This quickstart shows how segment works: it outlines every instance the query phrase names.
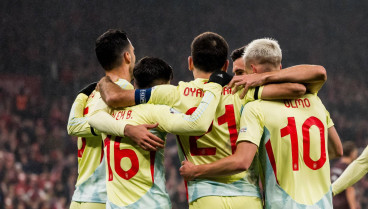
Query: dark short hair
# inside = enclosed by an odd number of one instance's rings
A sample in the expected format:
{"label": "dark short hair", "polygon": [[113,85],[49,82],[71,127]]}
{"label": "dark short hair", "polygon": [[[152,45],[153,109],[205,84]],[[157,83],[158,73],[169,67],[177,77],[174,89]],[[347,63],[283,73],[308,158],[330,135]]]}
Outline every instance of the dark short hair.
{"label": "dark short hair", "polygon": [[343,156],[347,157],[350,156],[353,151],[357,149],[357,147],[354,142],[350,141],[345,141],[343,144]]}
{"label": "dark short hair", "polygon": [[162,81],[166,82],[170,81],[173,77],[173,71],[172,67],[163,60],[158,58],[152,57],[145,57],[141,59],[140,59],[133,69],[133,74],[137,87],[142,89],[145,88],[149,88],[157,84],[158,81]]}
{"label": "dark short hair", "polygon": [[112,69],[121,65],[122,61],[122,53],[127,50],[130,42],[125,31],[114,29],[110,29],[98,37],[95,43],[95,52],[98,60],[102,67],[107,71]]}
{"label": "dark short hair", "polygon": [[246,46],[243,46],[243,47],[236,49],[233,51],[232,52],[230,56],[232,60],[233,61],[234,61],[242,57],[244,53],[244,50]]}
{"label": "dark short hair", "polygon": [[191,54],[193,59],[193,63],[195,67],[202,71],[207,72],[213,72],[221,69],[224,65],[227,59],[229,47],[225,39],[221,36],[215,33],[211,32],[206,32],[197,36],[193,41],[191,45]]}

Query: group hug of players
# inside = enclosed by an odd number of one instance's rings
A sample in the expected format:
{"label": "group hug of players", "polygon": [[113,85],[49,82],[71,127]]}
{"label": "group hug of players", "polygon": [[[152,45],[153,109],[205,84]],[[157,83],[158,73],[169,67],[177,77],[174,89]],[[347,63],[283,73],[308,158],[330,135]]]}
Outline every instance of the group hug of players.
{"label": "group hug of players", "polygon": [[[98,82],[90,85],[80,91],[72,106],[68,123],[68,134],[78,136],[78,177],[70,208],[106,208],[133,209],[138,208],[161,209],[171,208],[171,202],[165,187],[164,148],[166,133],[177,134],[178,155],[182,162],[180,173],[185,180],[189,208],[194,209],[280,208],[332,208],[332,192],[337,193],[347,187],[346,182],[331,186],[329,159],[342,155],[342,145],[329,114],[317,95],[327,78],[324,67],[314,65],[298,65],[281,70],[282,53],[277,41],[267,38],[254,40],[241,50],[240,61],[244,75],[232,76],[226,73],[229,63],[227,58],[229,48],[225,39],[216,33],[206,32],[196,36],[191,45],[191,54],[188,58],[188,69],[192,71],[195,80],[188,82],[179,82],[178,86],[169,85],[174,71],[164,60],[152,57],[144,57],[136,63],[134,48],[124,31],[111,29],[97,38],[95,50],[98,60],[107,75]],[[131,82],[134,77],[134,88]]]}

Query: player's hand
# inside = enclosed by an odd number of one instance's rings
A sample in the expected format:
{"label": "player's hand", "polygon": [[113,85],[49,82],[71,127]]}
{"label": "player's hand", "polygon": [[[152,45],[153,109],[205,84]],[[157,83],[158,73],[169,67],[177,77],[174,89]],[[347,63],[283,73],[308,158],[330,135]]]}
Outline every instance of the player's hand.
{"label": "player's hand", "polygon": [[216,71],[212,73],[210,77],[208,82],[212,82],[217,83],[221,85],[223,87],[229,83],[231,81],[232,77],[232,76],[227,73],[223,71]]}
{"label": "player's hand", "polygon": [[195,179],[195,171],[196,166],[192,163],[186,160],[181,162],[182,165],[179,170],[180,171],[180,175],[184,177],[183,178],[187,181],[189,181]]}
{"label": "player's hand", "polygon": [[158,123],[154,124],[147,124],[132,126],[134,125],[126,125],[124,132],[124,135],[128,137],[138,144],[141,148],[147,151],[156,151],[161,148],[164,148],[164,141],[155,135],[151,133],[148,129],[156,128],[158,125]]}
{"label": "player's hand", "polygon": [[109,76],[105,76],[101,78],[97,85],[96,89],[98,89],[99,93],[100,91],[102,95],[103,94],[105,93],[106,85],[108,85],[108,83],[113,83],[113,82]]}
{"label": "player's hand", "polygon": [[89,96],[95,89],[97,85],[97,82],[94,82],[89,84],[79,91],[79,95],[81,93],[86,95]]}
{"label": "player's hand", "polygon": [[252,73],[254,74],[247,74],[243,75],[235,76],[233,78],[230,82],[228,86],[230,88],[235,88],[231,91],[234,95],[240,88],[244,88],[243,92],[239,95],[242,100],[245,96],[247,92],[250,87],[254,87],[263,85],[265,81],[264,82],[264,77],[260,74]]}

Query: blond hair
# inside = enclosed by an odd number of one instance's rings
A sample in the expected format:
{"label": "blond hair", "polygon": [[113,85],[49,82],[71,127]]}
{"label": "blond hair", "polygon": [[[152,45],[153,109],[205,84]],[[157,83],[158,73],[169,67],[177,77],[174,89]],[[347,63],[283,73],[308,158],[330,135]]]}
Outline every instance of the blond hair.
{"label": "blond hair", "polygon": [[244,51],[243,58],[245,60],[246,66],[250,66],[250,62],[256,62],[259,64],[264,64],[268,63],[277,66],[281,64],[282,56],[281,48],[280,47],[277,41],[271,38],[261,38],[263,39],[258,39],[254,40],[246,47]]}

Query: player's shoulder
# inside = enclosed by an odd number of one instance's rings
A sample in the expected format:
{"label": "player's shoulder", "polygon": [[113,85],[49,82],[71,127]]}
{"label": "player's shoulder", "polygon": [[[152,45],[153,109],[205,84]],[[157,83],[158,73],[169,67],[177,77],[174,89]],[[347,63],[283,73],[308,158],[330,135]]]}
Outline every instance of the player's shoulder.
{"label": "player's shoulder", "polygon": [[187,82],[183,81],[180,81],[178,85],[180,87],[191,87],[198,88],[202,89],[204,84],[207,83],[208,79],[197,78],[197,79]]}
{"label": "player's shoulder", "polygon": [[124,79],[121,79],[121,78],[114,83],[116,84],[123,89],[130,90],[134,89],[133,85],[128,81]]}
{"label": "player's shoulder", "polygon": [[88,96],[87,102],[87,106],[88,105],[92,104],[98,101],[101,97],[100,92],[95,90]]}
{"label": "player's shoulder", "polygon": [[253,100],[255,101],[247,102],[243,107],[242,105],[241,112],[241,113],[246,112],[253,112],[258,114],[262,113],[264,108],[264,104],[263,103],[267,100]]}
{"label": "player's shoulder", "polygon": [[181,81],[178,83],[178,87],[180,88],[183,87],[194,86],[194,81],[184,82],[186,81]]}
{"label": "player's shoulder", "polygon": [[250,101],[245,104],[244,106],[250,108],[254,108],[259,106],[263,103],[266,102],[270,102],[266,100],[253,100],[255,101]]}
{"label": "player's shoulder", "polygon": [[161,84],[163,85],[159,85],[152,87],[152,90],[161,90],[174,91],[178,89],[178,86],[173,85],[169,84]]}

